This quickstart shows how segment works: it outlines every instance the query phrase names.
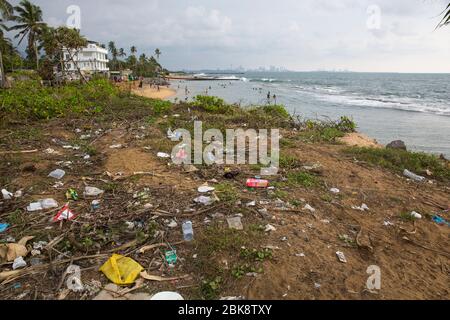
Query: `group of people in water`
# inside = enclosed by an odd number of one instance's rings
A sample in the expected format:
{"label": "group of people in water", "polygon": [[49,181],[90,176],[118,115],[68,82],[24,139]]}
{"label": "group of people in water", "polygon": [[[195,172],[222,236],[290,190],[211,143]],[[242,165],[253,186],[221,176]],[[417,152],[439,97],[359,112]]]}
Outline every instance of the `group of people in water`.
{"label": "group of people in water", "polygon": [[[272,102],[275,106],[277,103],[277,95],[275,94],[272,95],[270,91],[268,91],[267,96],[267,104],[272,104]],[[187,102],[191,93],[191,92],[186,84],[184,89],[185,93],[185,101]],[[205,95],[208,95],[212,89],[212,86],[208,86],[204,91]],[[263,88],[252,88],[252,90],[259,91],[260,95],[262,92]],[[227,84],[226,84],[221,83],[217,85],[222,88],[227,88]],[[179,84],[185,81],[181,81],[178,85],[178,90],[181,89],[181,84]],[[229,85],[232,85],[231,81]]]}

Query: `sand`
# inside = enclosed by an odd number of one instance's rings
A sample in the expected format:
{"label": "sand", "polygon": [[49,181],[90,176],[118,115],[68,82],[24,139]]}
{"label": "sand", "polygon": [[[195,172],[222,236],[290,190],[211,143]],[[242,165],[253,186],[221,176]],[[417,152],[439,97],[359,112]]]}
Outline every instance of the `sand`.
{"label": "sand", "polygon": [[137,95],[149,98],[162,100],[167,99],[175,95],[176,91],[167,87],[160,87],[160,88],[159,92],[155,87],[144,86],[144,88],[137,88],[132,90],[133,93]]}
{"label": "sand", "polygon": [[347,145],[351,146],[364,147],[379,148],[383,148],[384,146],[378,143],[376,140],[369,137],[363,134],[359,133],[351,133],[344,136],[345,137],[339,139],[339,141]]}

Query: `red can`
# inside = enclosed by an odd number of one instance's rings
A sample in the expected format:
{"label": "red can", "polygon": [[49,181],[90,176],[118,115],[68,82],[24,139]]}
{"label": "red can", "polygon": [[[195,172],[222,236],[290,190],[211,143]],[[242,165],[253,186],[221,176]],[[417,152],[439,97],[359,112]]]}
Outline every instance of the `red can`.
{"label": "red can", "polygon": [[269,181],[267,180],[251,178],[252,179],[248,179],[246,185],[250,188],[265,188],[269,187]]}

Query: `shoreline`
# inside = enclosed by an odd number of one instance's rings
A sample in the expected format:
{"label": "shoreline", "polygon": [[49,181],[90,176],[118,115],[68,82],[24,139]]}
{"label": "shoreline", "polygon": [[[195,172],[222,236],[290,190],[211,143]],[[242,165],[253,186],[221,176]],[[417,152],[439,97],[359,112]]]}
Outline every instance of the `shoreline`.
{"label": "shoreline", "polygon": [[154,99],[165,100],[170,98],[176,95],[177,91],[168,87],[160,87],[160,88],[159,92],[156,88],[152,87],[145,87],[144,85],[144,88],[133,88],[132,91],[133,94],[144,97]]}

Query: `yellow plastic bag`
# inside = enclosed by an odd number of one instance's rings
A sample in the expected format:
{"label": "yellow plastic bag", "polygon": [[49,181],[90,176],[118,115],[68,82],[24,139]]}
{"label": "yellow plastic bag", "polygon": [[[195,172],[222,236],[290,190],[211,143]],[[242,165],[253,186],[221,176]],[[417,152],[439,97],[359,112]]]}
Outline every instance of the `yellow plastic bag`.
{"label": "yellow plastic bag", "polygon": [[99,270],[103,272],[107,278],[117,285],[129,285],[134,283],[136,279],[144,268],[137,262],[130,258],[115,254],[113,254],[110,258]]}

